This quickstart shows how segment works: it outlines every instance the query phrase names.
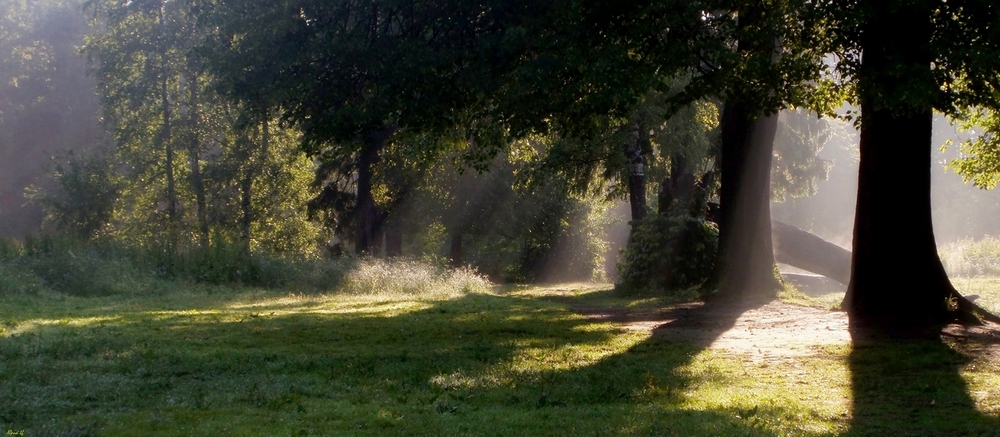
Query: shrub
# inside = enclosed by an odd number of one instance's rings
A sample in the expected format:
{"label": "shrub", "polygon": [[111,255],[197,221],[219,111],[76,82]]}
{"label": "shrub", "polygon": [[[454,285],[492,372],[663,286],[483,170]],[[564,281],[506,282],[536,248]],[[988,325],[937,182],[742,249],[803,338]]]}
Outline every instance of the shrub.
{"label": "shrub", "polygon": [[711,275],[717,253],[718,241],[718,231],[716,225],[705,220],[682,216],[664,216],[656,215],[646,219],[633,229],[619,269],[619,280],[618,289],[626,293],[662,291],[679,291],[702,285]]}

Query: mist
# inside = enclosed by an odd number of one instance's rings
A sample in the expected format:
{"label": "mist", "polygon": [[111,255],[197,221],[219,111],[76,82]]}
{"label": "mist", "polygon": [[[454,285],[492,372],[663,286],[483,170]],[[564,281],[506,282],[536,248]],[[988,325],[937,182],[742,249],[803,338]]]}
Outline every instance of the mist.
{"label": "mist", "polygon": [[18,30],[4,33],[0,41],[4,56],[0,65],[0,237],[22,237],[27,234],[39,232],[43,217],[42,208],[25,198],[25,190],[31,186],[46,186],[46,176],[53,171],[53,158],[68,150],[84,153],[105,142],[106,135],[99,122],[100,101],[96,93],[96,80],[87,74],[87,60],[77,52],[88,29],[81,1],[68,1],[64,3],[28,1],[21,4],[10,4],[4,17],[4,27]]}

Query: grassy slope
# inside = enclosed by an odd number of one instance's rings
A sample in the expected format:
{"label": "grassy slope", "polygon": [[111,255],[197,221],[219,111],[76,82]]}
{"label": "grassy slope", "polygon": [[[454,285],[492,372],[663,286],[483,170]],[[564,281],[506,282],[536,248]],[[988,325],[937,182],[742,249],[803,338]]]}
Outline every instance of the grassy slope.
{"label": "grassy slope", "polygon": [[0,298],[0,430],[26,430],[25,435],[456,435],[592,435],[887,435],[997,435],[1000,425],[1000,364],[939,345],[904,344],[821,349],[816,356],[780,362],[759,363],[587,319],[568,310],[568,305],[652,306],[658,302],[617,299],[593,287],[527,288],[444,297],[389,296],[298,296],[259,290],[191,287],[157,296],[76,298],[53,293]]}

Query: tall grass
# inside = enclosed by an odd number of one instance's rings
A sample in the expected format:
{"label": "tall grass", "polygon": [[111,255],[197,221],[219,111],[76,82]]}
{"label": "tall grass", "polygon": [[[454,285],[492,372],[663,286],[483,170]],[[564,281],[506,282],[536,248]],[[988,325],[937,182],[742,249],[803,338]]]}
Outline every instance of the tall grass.
{"label": "tall grass", "polygon": [[27,238],[23,244],[12,240],[0,241],[0,295],[24,294],[29,295],[51,292],[75,296],[145,295],[162,293],[186,284],[209,284],[234,287],[253,287],[301,293],[346,293],[356,295],[382,296],[391,295],[452,296],[473,292],[488,292],[492,286],[487,279],[470,269],[448,269],[432,261],[412,259],[396,259],[392,260],[345,258],[338,259],[277,257],[264,254],[249,255],[239,247],[231,245],[218,245],[207,250],[172,255],[163,250],[130,248],[114,245],[83,243],[59,236]]}
{"label": "tall grass", "polygon": [[492,284],[484,277],[469,268],[447,269],[417,260],[396,260],[366,259],[355,263],[354,269],[349,269],[340,290],[346,293],[366,295],[386,295],[455,296],[473,292],[484,293],[492,290]]}
{"label": "tall grass", "polygon": [[945,268],[951,277],[959,277],[1000,276],[1000,238],[988,236],[979,240],[966,239],[939,247],[939,253]]}

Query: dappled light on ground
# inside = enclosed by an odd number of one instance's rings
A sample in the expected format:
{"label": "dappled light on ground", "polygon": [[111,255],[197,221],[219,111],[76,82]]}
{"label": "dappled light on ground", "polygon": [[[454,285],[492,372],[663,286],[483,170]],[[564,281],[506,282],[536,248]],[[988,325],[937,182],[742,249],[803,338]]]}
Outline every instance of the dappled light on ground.
{"label": "dappled light on ground", "polygon": [[[721,309],[695,304],[665,304],[663,298],[628,298],[615,295],[606,284],[525,287],[446,298],[331,295],[305,296],[255,292],[196,297],[166,297],[115,303],[111,298],[92,298],[93,308],[75,300],[0,307],[0,312],[21,312],[21,322],[5,324],[6,329],[27,328],[0,338],[0,425],[34,430],[37,434],[124,434],[165,435],[183,429],[187,435],[280,434],[517,434],[528,428],[544,434],[795,435],[866,434],[905,419],[877,410],[881,387],[868,352],[856,352],[845,339],[843,314],[781,303]],[[927,377],[944,376],[950,398],[938,398],[936,407],[968,416],[973,431],[995,423],[1000,382],[996,359],[949,359]],[[980,340],[968,335],[965,347]],[[892,408],[906,409],[907,400]]]}

